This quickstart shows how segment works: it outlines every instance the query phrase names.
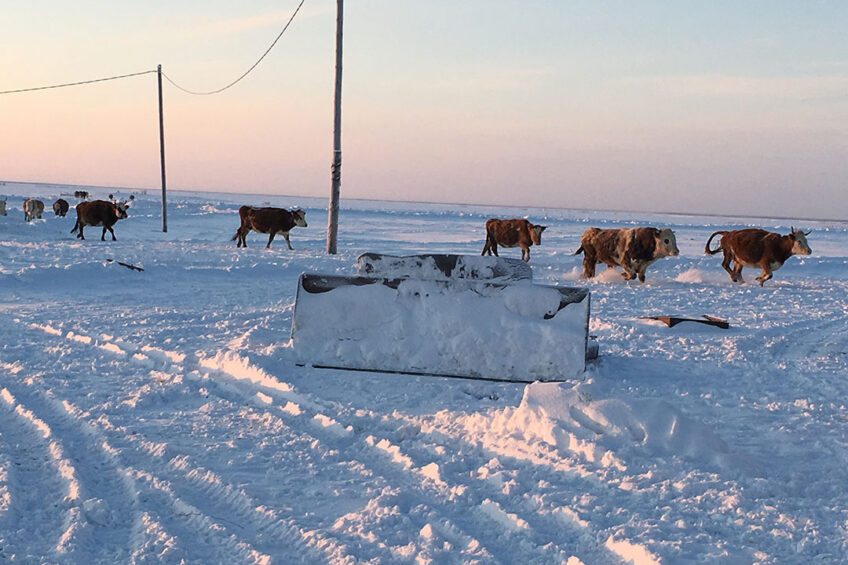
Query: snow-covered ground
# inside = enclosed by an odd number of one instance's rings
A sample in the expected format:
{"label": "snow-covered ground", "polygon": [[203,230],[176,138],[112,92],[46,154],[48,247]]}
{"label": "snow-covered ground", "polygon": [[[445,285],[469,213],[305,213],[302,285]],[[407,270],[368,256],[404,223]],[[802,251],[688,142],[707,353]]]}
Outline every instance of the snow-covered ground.
{"label": "snow-covered ground", "polygon": [[[848,551],[848,223],[342,201],[338,256],[325,255],[326,199],[170,192],[167,234],[161,231],[159,193],[138,194],[129,218],[116,224],[117,242],[99,240],[100,228],[88,228],[84,242],[69,234],[76,214],[55,218],[50,205],[67,187],[5,183],[9,216],[0,216],[0,561],[27,563],[582,563],[845,563]],[[524,217],[549,226],[530,262],[538,283],[587,286],[592,292],[591,332],[600,344],[601,359],[579,378],[563,383],[518,384],[324,370],[297,366],[289,340],[297,277],[303,271],[352,275],[357,254],[480,253],[487,217]],[[572,255],[584,230],[590,226],[662,225],[674,228],[682,255],[654,263],[643,286],[606,272],[588,283],[578,280],[581,257]],[[810,230],[811,257],[792,257],[764,286],[732,284],[716,256],[704,256],[704,242],[716,230],[749,225],[788,232],[790,225]],[[267,235],[249,234],[247,250],[235,248],[240,203],[306,208],[309,227],[292,230],[292,252],[280,237],[266,250]],[[688,323],[671,328],[639,318],[660,314],[717,315],[731,322],[728,330]],[[26,196],[42,197],[48,210],[43,219],[25,224],[20,204]],[[124,268],[118,261],[142,267],[142,273]]]}

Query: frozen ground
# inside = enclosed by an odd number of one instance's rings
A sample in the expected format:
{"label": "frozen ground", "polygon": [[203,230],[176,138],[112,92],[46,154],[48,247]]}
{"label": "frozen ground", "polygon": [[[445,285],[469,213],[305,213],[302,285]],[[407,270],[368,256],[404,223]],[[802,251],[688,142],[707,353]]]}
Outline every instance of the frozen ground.
{"label": "frozen ground", "polygon": [[[845,563],[848,557],[848,224],[744,219],[343,201],[338,256],[324,255],[326,200],[178,192],[169,194],[169,232],[161,233],[158,193],[142,194],[115,230],[119,241],[99,242],[99,228],[88,228],[86,242],[69,234],[76,213],[24,223],[21,201],[38,195],[49,209],[63,187],[6,183],[9,216],[0,216],[0,561],[27,563],[576,563]],[[526,216],[549,227],[530,261],[537,282],[578,285],[580,258],[572,255],[586,226],[667,225],[676,231],[681,255],[652,265],[645,285],[626,283],[610,272],[585,285],[592,291],[591,333],[600,341],[601,358],[583,377],[564,383],[511,384],[298,368],[288,342],[297,276],[304,271],[352,274],[358,253],[480,253],[485,218]],[[716,256],[703,255],[704,240],[715,230],[751,224],[787,233],[790,225],[810,230],[811,257],[792,257],[764,287],[732,284]],[[232,243],[240,203],[306,208],[309,227],[292,231],[294,251],[253,232],[244,250]],[[687,324],[670,328],[638,318],[658,314],[713,314],[730,320],[730,330]],[[133,272],[108,259],[144,267]]]}

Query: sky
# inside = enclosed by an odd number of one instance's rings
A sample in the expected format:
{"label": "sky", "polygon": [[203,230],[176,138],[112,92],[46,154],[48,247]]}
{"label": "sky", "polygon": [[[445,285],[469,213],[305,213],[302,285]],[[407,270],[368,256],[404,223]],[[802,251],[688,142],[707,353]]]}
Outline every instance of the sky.
{"label": "sky", "polygon": [[[547,0],[457,1],[350,0],[345,4],[342,115],[342,197],[498,205],[841,219],[848,220],[848,3],[837,1],[783,1],[623,2]],[[330,0],[307,0],[275,48],[243,81],[218,95],[190,96],[167,82],[163,85],[167,183],[170,189],[318,196],[329,195],[331,180],[336,2]],[[33,0],[4,4],[0,33],[0,91],[52,85],[153,70],[161,63],[165,74],[187,90],[210,91],[230,83],[256,62],[289,20],[300,0],[195,0],[137,2]],[[0,180],[147,188],[160,187],[158,112],[156,73],[88,85],[0,96]]]}

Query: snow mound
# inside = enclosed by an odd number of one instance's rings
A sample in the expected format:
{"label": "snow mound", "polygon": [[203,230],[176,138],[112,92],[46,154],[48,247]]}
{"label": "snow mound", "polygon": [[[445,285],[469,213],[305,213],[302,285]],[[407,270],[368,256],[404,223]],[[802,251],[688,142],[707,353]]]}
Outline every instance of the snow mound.
{"label": "snow mound", "polygon": [[676,456],[723,468],[738,467],[738,458],[731,453],[726,443],[707,426],[687,416],[667,401],[646,399],[626,401],[618,398],[599,398],[591,382],[572,385],[565,383],[535,383],[527,386],[521,403],[510,419],[510,427],[563,449],[581,452],[588,460],[598,462],[606,466],[619,466],[617,452],[634,447],[644,450],[650,456]]}

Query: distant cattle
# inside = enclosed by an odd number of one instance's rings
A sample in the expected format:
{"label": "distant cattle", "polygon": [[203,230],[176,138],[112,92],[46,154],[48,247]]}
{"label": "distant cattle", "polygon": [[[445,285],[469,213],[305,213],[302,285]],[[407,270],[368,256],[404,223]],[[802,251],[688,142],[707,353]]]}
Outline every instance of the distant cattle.
{"label": "distant cattle", "polygon": [[502,220],[493,218],[486,221],[485,225],[486,233],[486,241],[481,255],[492,254],[498,257],[498,245],[508,248],[520,247],[523,261],[529,261],[530,257],[529,248],[533,245],[541,245],[541,235],[547,226],[535,225],[525,219],[516,219]]}
{"label": "distant cattle", "polygon": [[[762,274],[756,278],[760,285],[772,278],[772,272],[780,268],[787,259],[793,255],[811,255],[811,250],[805,237],[811,232],[796,231],[793,226],[789,234],[782,236],[778,233],[752,228],[729,231],[717,231],[710,236],[705,247],[705,253],[712,255],[721,251],[725,254],[721,265],[730,275],[732,282],[744,282],[741,273],[743,267],[762,268]],[[714,250],[710,250],[710,243],[717,234],[721,236],[719,247]]]}
{"label": "distant cattle", "polygon": [[57,216],[64,217],[69,210],[69,204],[65,199],[59,198],[53,205],[54,214]]}
{"label": "distant cattle", "polygon": [[5,198],[2,200],[0,200],[0,215],[6,216],[7,215],[6,208],[6,200]]}
{"label": "distant cattle", "polygon": [[667,228],[659,229],[651,227],[611,229],[601,229],[593,227],[586,230],[581,239],[581,246],[574,254],[584,253],[582,278],[591,278],[595,276],[595,265],[603,262],[610,268],[620,265],[623,269],[622,277],[626,280],[637,278],[644,283],[646,268],[660,258],[679,255],[675,236],[672,230]]}
{"label": "distant cattle", "polygon": [[76,206],[77,218],[75,225],[71,232],[72,233],[78,232],[77,237],[85,240],[83,232],[85,226],[102,226],[103,229],[101,237],[101,241],[105,241],[105,234],[107,230],[111,233],[113,241],[117,240],[112,226],[120,219],[128,218],[126,211],[128,204],[122,202],[118,203],[114,203],[102,200],[96,200],[89,202],[81,202]]}
{"label": "distant cattle", "polygon": [[29,222],[33,220],[34,218],[41,219],[44,208],[43,202],[41,200],[26,198],[23,203],[23,209],[25,213],[25,221]]}
{"label": "distant cattle", "polygon": [[79,190],[75,191],[74,196],[77,198],[83,199],[87,199],[89,195],[87,191],[86,191]]}
{"label": "distant cattle", "polygon": [[295,227],[308,227],[305,218],[305,211],[297,209],[291,211],[280,208],[269,207],[257,208],[245,205],[240,207],[239,212],[241,224],[232,240],[238,240],[237,247],[246,246],[246,236],[251,230],[270,235],[266,248],[270,248],[271,242],[279,232],[285,239],[289,250],[293,250],[289,238],[289,231]]}

